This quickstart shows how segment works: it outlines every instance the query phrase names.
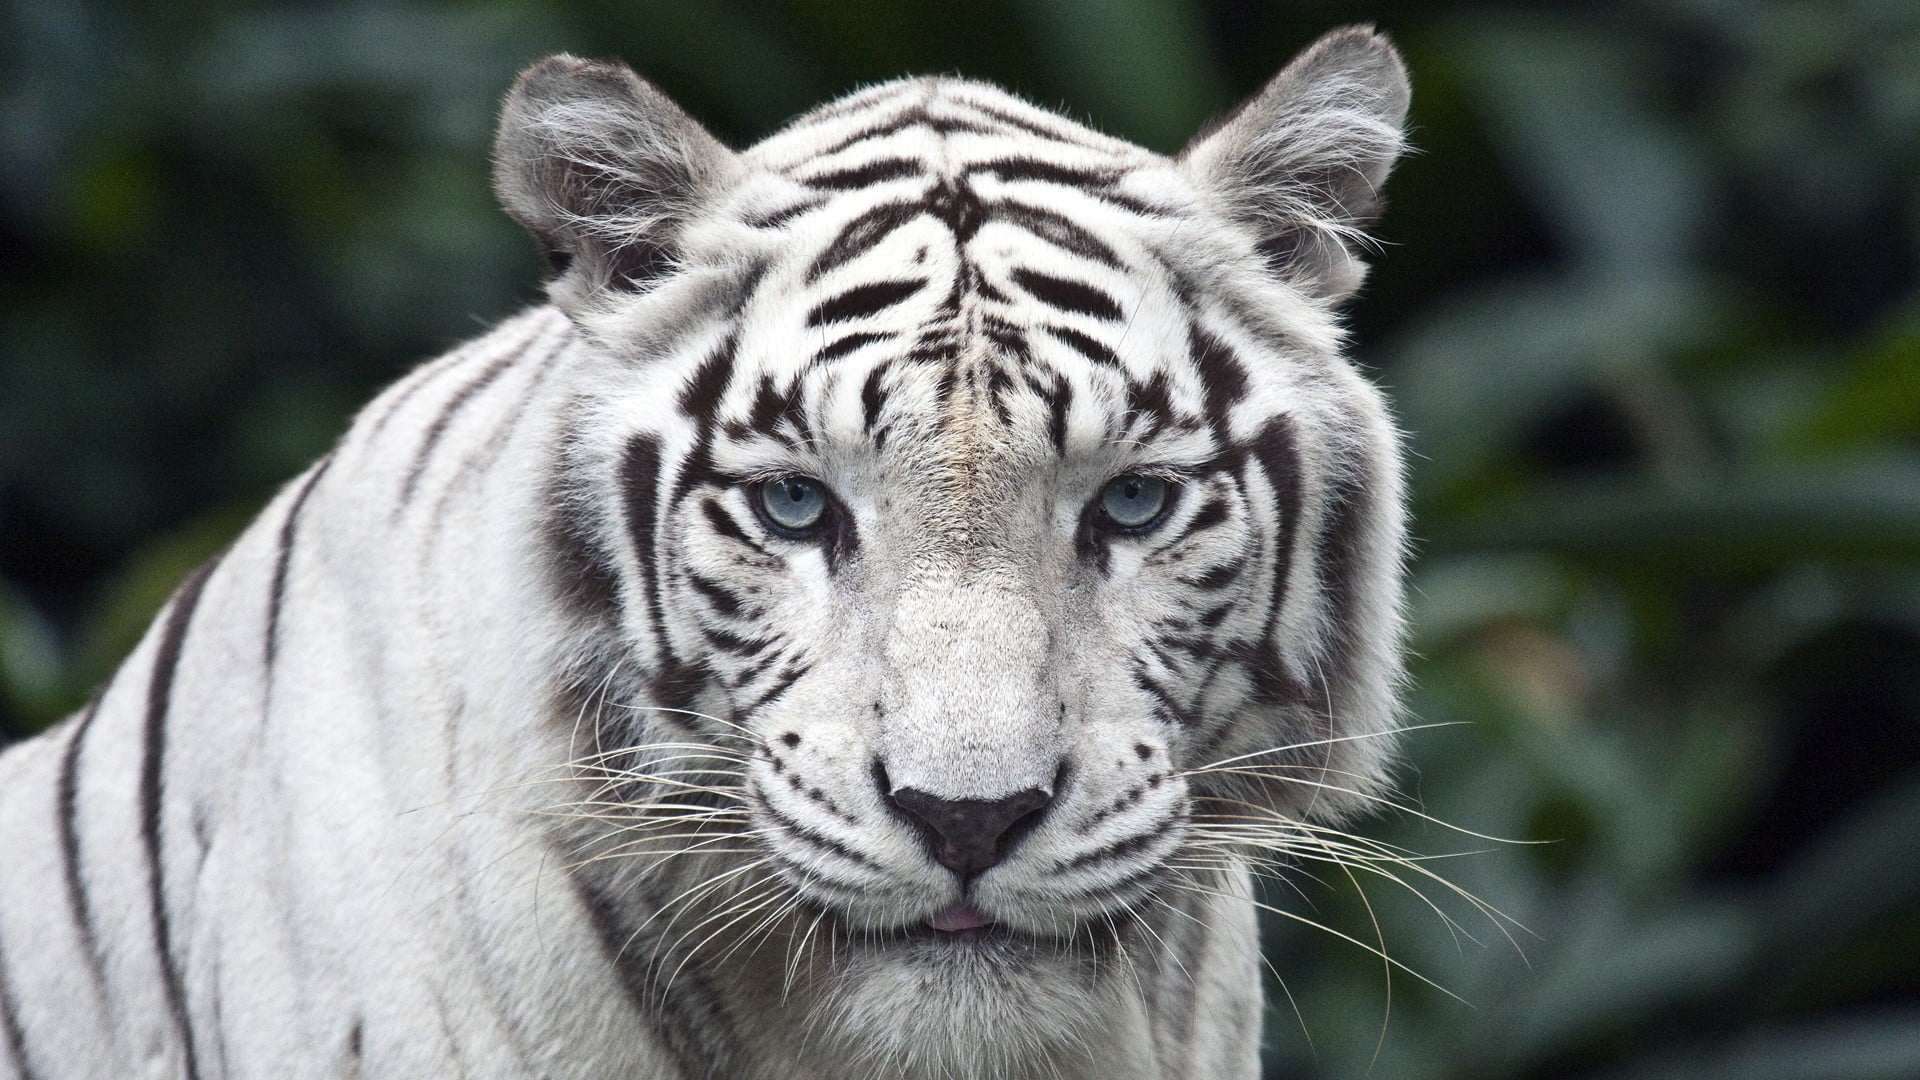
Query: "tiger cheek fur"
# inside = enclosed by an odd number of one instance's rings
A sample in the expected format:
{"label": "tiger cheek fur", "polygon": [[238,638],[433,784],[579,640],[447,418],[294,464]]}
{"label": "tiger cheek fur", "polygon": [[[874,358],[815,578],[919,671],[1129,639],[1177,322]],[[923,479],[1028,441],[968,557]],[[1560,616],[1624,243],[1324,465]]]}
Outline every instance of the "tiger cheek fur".
{"label": "tiger cheek fur", "polygon": [[[117,1074],[138,1058],[163,1075],[798,1077],[1254,1077],[1261,1007],[1248,855],[1276,830],[1352,813],[1385,784],[1400,671],[1401,463],[1382,396],[1343,359],[1335,312],[1362,280],[1354,246],[1401,145],[1406,75],[1385,39],[1357,27],[1325,36],[1236,112],[1171,159],[1104,136],[982,84],[942,78],[888,82],[812,112],[748,151],[729,150],[624,65],[555,57],[529,68],[507,98],[494,160],[500,200],[552,257],[551,301],[398,384],[217,563],[184,587],[126,668],[79,721],[0,758],[0,847],[70,899],[71,922],[42,935],[21,874],[0,883],[0,1064],[24,1075]],[[51,1008],[54,994],[85,994],[100,1010]]]}

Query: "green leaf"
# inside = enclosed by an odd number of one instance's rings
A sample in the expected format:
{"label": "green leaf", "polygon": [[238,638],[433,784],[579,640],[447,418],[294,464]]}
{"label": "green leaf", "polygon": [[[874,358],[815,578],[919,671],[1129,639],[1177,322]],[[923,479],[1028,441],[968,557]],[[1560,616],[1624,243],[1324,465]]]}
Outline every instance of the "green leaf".
{"label": "green leaf", "polygon": [[1709,1077],[1719,1080],[1907,1080],[1920,1075],[1920,1011],[1887,1010],[1815,1024],[1803,1024],[1772,1031],[1762,1029],[1750,1035],[1710,1049],[1670,1054],[1652,1062],[1611,1073],[1607,1080],[1694,1080]]}
{"label": "green leaf", "polygon": [[1546,551],[1600,559],[1644,561],[1668,570],[1776,566],[1794,559],[1909,560],[1920,558],[1920,460],[1900,460],[1793,476],[1739,478],[1686,491],[1640,479],[1548,483],[1487,500],[1481,509],[1457,517],[1425,522],[1430,549],[1437,554],[1470,551]]}

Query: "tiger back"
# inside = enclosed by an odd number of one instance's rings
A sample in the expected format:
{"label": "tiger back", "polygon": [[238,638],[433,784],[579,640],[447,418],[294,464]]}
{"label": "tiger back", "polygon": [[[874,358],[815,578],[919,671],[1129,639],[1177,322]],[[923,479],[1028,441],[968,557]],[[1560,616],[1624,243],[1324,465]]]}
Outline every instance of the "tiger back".
{"label": "tiger back", "polygon": [[748,151],[730,151],[625,66],[555,56],[523,73],[505,104],[494,162],[500,199],[552,258],[551,299],[394,384],[222,554],[183,582],[140,645],[80,715],[0,759],[0,1077],[1132,1078],[1257,1076],[1262,1003],[1251,864],[1315,851],[1320,825],[1362,809],[1386,781],[1400,678],[1402,502],[1399,444],[1381,396],[1343,357],[1336,311],[1362,280],[1356,249],[1402,141],[1407,78],[1385,39],[1358,27],[1325,36],[1238,110],[1171,159],[1107,137],[978,82],[926,77],[883,84],[813,111]]}

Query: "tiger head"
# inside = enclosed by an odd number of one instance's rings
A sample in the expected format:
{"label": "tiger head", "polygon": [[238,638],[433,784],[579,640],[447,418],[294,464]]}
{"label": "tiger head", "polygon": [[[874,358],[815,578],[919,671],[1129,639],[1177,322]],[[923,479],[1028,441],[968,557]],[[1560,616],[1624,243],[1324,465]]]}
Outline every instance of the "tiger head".
{"label": "tiger head", "polygon": [[903,1025],[955,1026],[981,995],[1063,1025],[1145,913],[1261,848],[1285,850],[1286,828],[1361,808],[1383,784],[1395,723],[1404,529],[1398,440],[1380,395],[1342,356],[1336,310],[1363,277],[1355,249],[1402,142],[1407,80],[1393,48],[1366,29],[1326,36],[1236,111],[1170,158],[1112,139],[979,83],[939,77],[892,81],[807,114],[746,152],[729,150],[624,65],[555,56],[525,72],[507,101],[495,155],[498,194],[553,258],[552,296],[600,358],[560,432],[549,512],[560,567],[554,598],[574,619],[567,683],[631,778],[620,798],[683,807],[740,843],[675,883],[690,889],[734,867],[709,899],[766,893],[740,927],[838,937],[832,997],[844,1012],[890,1008]]}

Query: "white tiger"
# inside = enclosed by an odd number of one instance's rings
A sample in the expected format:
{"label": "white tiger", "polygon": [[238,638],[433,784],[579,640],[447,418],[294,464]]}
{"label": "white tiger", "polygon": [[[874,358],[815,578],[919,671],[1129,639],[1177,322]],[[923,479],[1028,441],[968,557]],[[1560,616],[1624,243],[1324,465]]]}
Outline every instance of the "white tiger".
{"label": "white tiger", "polygon": [[1402,141],[1407,78],[1385,39],[1354,27],[1325,36],[1231,116],[1170,159],[1104,136],[985,85],[943,77],[897,80],[813,111],[747,152],[729,151],[625,66],[554,56],[523,74],[506,103],[495,155],[500,198],[555,258],[551,301],[415,372],[372,403],[337,446],[175,594],[140,647],[79,717],[0,758],[0,1077],[68,1077],[1207,1078],[1257,1075],[1261,1000],[1249,861],[1317,851],[1314,824],[1361,806],[1384,781],[1400,667],[1401,461],[1381,395],[1343,359],[1335,309],[1361,280],[1354,247]]}

